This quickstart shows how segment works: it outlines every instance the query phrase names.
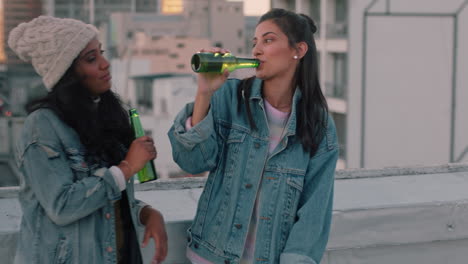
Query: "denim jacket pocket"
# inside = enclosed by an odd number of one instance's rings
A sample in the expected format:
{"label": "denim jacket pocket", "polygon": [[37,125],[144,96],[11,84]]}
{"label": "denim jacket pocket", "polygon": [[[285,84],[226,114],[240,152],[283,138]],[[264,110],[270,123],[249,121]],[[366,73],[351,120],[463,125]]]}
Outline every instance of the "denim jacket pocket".
{"label": "denim jacket pocket", "polygon": [[280,249],[283,250],[290,232],[292,226],[296,220],[296,213],[300,198],[303,188],[303,184],[304,178],[299,176],[293,175],[295,176],[289,176],[286,180],[286,186],[284,204],[281,224]]}
{"label": "denim jacket pocket", "polygon": [[[220,125],[219,127],[221,136],[223,138],[222,151],[222,155],[218,161],[216,173],[211,174],[208,178],[198,204],[197,213],[192,225],[191,234],[203,238],[207,242],[213,244],[217,244],[220,237],[217,235],[225,221],[226,213],[230,205],[233,180],[234,175],[236,175],[236,170],[240,169],[239,158],[241,147],[245,140],[247,135],[245,132]],[[218,193],[215,197],[214,193]]]}

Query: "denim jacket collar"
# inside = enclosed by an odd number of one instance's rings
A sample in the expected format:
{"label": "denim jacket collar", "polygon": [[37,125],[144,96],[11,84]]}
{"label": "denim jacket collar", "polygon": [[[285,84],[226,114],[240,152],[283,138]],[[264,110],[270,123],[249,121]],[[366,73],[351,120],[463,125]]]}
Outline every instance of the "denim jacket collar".
{"label": "denim jacket collar", "polygon": [[[296,134],[297,114],[297,106],[302,96],[302,94],[298,86],[297,86],[294,92],[290,118],[289,118],[287,126],[287,130],[285,136],[291,136]],[[264,103],[263,101],[264,99],[262,95],[263,80],[256,78],[255,78],[251,88],[251,94],[250,99],[252,102],[258,100],[262,103],[259,103],[264,110]]]}

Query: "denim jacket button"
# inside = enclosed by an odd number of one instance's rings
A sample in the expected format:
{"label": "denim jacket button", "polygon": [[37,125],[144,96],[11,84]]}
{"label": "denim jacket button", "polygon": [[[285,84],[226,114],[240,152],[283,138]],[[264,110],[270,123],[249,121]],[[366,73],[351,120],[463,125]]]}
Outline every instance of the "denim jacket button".
{"label": "denim jacket button", "polygon": [[245,188],[248,189],[252,188],[252,184],[247,184],[246,183]]}
{"label": "denim jacket button", "polygon": [[256,149],[260,148],[260,144],[259,143],[255,143],[254,146]]}
{"label": "denim jacket button", "polygon": [[242,228],[242,224],[235,224],[235,226],[237,229],[241,229]]}
{"label": "denim jacket button", "polygon": [[200,248],[199,247],[199,246],[196,242],[194,245],[195,250],[196,249]]}
{"label": "denim jacket button", "polygon": [[110,219],[111,217],[110,213],[106,213],[105,217],[106,219]]}
{"label": "denim jacket button", "polygon": [[108,251],[106,252],[110,252],[109,253],[113,251],[113,248],[110,246],[108,246],[106,250]]}
{"label": "denim jacket button", "polygon": [[224,263],[226,264],[230,264],[230,261],[229,260],[225,260]]}

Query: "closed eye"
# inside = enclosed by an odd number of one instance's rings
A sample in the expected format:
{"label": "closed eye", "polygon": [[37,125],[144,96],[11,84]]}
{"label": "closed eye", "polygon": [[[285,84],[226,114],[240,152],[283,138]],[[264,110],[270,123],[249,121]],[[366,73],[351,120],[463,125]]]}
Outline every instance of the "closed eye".
{"label": "closed eye", "polygon": [[96,56],[89,56],[91,57],[87,57],[86,60],[88,63],[91,63],[95,61],[96,60]]}

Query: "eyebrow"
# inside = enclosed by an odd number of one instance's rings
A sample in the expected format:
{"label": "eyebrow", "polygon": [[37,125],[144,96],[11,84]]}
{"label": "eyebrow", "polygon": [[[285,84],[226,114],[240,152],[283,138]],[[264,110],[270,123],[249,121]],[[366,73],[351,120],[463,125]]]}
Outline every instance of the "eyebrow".
{"label": "eyebrow", "polygon": [[[271,32],[267,32],[263,34],[262,35],[263,38],[265,36],[269,34],[279,35],[274,32],[269,31]],[[255,37],[251,40],[255,40],[258,38]]]}
{"label": "eyebrow", "polygon": [[102,44],[99,44],[99,47],[97,49],[95,48],[88,51],[84,54],[81,56],[79,56],[79,60],[80,59],[87,56],[87,55],[92,53],[95,52],[97,51],[95,50],[100,50],[102,46]]}

